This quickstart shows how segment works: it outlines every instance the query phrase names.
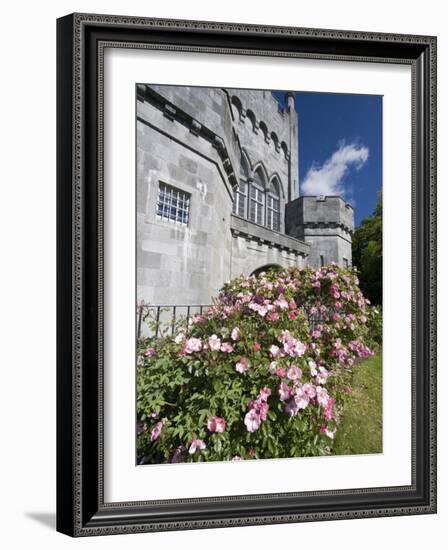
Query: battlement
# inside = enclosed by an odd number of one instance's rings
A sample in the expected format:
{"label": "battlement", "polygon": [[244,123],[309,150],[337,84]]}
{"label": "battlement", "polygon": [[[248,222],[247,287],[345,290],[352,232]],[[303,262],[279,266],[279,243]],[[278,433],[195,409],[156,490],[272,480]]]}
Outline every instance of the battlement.
{"label": "battlement", "polygon": [[340,228],[350,233],[354,231],[354,208],[340,196],[302,196],[287,205],[286,216],[286,231],[289,233],[288,229],[297,226],[304,228]]}
{"label": "battlement", "polygon": [[287,234],[305,242],[311,246],[311,252],[309,258],[309,265],[318,267],[334,261],[339,265],[350,266],[352,258],[351,244],[354,227],[354,208],[339,196],[302,196],[286,204],[285,229]]}

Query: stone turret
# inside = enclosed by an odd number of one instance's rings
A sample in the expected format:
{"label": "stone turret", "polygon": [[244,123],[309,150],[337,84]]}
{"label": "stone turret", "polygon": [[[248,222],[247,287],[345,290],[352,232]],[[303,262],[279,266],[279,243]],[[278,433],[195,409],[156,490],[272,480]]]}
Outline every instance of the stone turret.
{"label": "stone turret", "polygon": [[310,244],[310,253],[307,263],[316,268],[334,261],[341,266],[352,266],[352,236],[354,229],[354,212],[353,207],[338,196],[315,197],[305,196],[296,199],[286,205],[285,229],[287,234]]}

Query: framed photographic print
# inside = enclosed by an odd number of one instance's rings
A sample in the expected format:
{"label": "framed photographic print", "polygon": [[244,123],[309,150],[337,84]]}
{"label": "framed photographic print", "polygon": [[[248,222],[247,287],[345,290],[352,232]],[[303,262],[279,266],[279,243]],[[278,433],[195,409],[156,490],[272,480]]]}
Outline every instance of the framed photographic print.
{"label": "framed photographic print", "polygon": [[430,37],[83,14],[58,19],[58,479],[57,530],[77,536],[432,513],[436,512],[436,293],[436,38]]}

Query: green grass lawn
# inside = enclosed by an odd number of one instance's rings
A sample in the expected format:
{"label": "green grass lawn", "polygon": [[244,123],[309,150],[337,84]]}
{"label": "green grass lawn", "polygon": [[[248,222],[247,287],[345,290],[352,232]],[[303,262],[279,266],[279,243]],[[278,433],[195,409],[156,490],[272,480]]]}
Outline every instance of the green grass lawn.
{"label": "green grass lawn", "polygon": [[382,453],[382,354],[378,353],[360,363],[354,368],[352,385],[353,391],[348,397],[344,411],[344,415],[335,440],[334,454],[341,455]]}

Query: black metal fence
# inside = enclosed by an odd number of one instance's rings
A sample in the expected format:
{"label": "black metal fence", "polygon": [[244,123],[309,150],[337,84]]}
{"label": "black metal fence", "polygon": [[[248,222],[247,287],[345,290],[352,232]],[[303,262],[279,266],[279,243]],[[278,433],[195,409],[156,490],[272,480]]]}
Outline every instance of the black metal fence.
{"label": "black metal fence", "polygon": [[157,337],[167,333],[173,335],[178,322],[185,321],[187,325],[192,318],[197,315],[201,315],[212,305],[157,305],[139,304],[137,308],[137,336],[139,339],[142,335],[144,323],[148,328],[146,331],[148,336]]}
{"label": "black metal fence", "polygon": [[[188,328],[189,321],[197,315],[201,315],[209,309],[213,305],[151,305],[144,303],[137,305],[137,339],[142,336],[155,337],[166,335],[174,335],[177,325],[183,321]],[[301,310],[304,311],[310,325],[310,330],[313,331],[317,325],[327,322],[331,317],[333,311],[327,309],[325,317],[320,313],[316,314],[312,314],[304,308]]]}

